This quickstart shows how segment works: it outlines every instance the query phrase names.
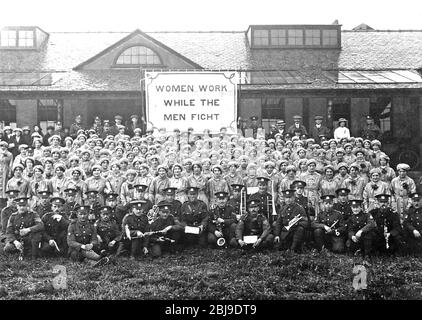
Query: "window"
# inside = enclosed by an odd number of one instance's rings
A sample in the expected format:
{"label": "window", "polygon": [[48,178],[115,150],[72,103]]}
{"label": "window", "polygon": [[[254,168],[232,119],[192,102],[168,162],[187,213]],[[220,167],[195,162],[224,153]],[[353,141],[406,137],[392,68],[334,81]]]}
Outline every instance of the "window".
{"label": "window", "polygon": [[54,126],[56,121],[61,121],[62,117],[62,112],[63,108],[62,107],[63,103],[62,100],[50,99],[37,100],[37,112],[38,122],[45,133],[48,126]]}
{"label": "window", "polygon": [[18,35],[19,37],[18,43],[19,47],[33,47],[34,45],[34,32],[31,30],[27,31],[25,30],[21,30]]}
{"label": "window", "polygon": [[148,48],[143,46],[134,46],[125,50],[118,58],[116,62],[117,65],[161,65],[161,61],[159,57],[155,52]]}
{"label": "window", "polygon": [[270,125],[275,125],[278,120],[284,119],[285,115],[285,106],[284,99],[279,97],[268,97],[263,99],[262,104],[262,124],[267,134],[270,130]]}
{"label": "window", "polygon": [[297,29],[291,29],[289,30],[288,31],[288,44],[294,46],[303,46],[303,30]]}
{"label": "window", "polygon": [[10,126],[16,125],[16,105],[11,102],[13,101],[9,100],[6,100],[0,99],[0,111],[1,117],[0,124],[3,128],[5,126],[12,125]]}
{"label": "window", "polygon": [[314,46],[320,46],[321,44],[321,34],[320,30],[305,30],[305,45]]}
{"label": "window", "polygon": [[5,30],[0,32],[0,45],[3,47],[15,47],[16,45],[16,38],[17,40],[16,30]]}
{"label": "window", "polygon": [[276,46],[285,46],[287,41],[286,30],[280,29],[278,30],[271,30],[271,45]]}
{"label": "window", "polygon": [[254,30],[254,34],[253,32],[254,38],[254,45],[257,46],[268,46],[269,44],[269,30]]}
{"label": "window", "polygon": [[323,46],[337,46],[338,44],[338,37],[337,30],[323,30]]}
{"label": "window", "polygon": [[392,101],[390,97],[378,97],[374,99],[371,99],[370,104],[369,113],[374,119],[375,124],[379,125],[382,133],[388,132],[392,130],[391,121],[392,112],[391,111],[391,103]]}

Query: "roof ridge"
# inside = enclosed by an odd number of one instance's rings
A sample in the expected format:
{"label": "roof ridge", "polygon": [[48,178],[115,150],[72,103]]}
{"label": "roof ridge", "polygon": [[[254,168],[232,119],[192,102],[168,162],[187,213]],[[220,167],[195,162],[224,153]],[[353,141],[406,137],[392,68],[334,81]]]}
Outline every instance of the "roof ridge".
{"label": "roof ridge", "polygon": [[[246,31],[142,31],[145,33],[243,33]],[[132,31],[50,31],[49,33],[99,33],[133,33],[133,29]]]}
{"label": "roof ridge", "polygon": [[379,32],[422,32],[422,29],[394,29],[396,30],[390,29],[386,29],[384,30],[342,30],[342,32],[349,32],[362,33]]}

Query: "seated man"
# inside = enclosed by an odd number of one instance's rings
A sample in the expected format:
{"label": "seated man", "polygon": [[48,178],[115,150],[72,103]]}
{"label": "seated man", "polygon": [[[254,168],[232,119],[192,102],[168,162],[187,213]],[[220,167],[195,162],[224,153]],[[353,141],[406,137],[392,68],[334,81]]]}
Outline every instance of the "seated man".
{"label": "seated man", "polygon": [[55,255],[60,254],[67,257],[68,246],[67,245],[67,232],[69,224],[69,220],[63,215],[63,206],[65,202],[64,198],[58,197],[54,197],[50,200],[51,204],[51,212],[45,214],[41,219],[44,224],[44,231],[43,233],[41,250],[44,255],[54,254]]}
{"label": "seated man", "polygon": [[400,215],[392,209],[389,203],[391,195],[387,194],[380,194],[376,196],[376,198],[379,204],[376,204],[377,208],[373,209],[369,212],[373,218],[376,224],[374,241],[374,245],[377,251],[384,254],[397,253],[405,249],[402,233],[402,228],[400,222]]}
{"label": "seated man", "polygon": [[181,233],[177,229],[177,225],[178,223],[174,216],[171,213],[171,205],[164,203],[158,204],[159,213],[150,224],[150,232],[147,233],[149,243],[151,244],[151,252],[153,257],[160,257],[163,252],[174,252],[179,241]]}
{"label": "seated man", "polygon": [[105,259],[101,259],[101,256],[94,251],[98,249],[98,240],[96,231],[93,225],[89,222],[88,218],[90,207],[88,206],[80,206],[77,210],[77,220],[70,223],[68,230],[67,241],[69,249],[69,253],[71,260],[80,262],[85,261],[97,266],[100,261],[108,262],[109,260],[106,256]]}
{"label": "seated man", "polygon": [[275,248],[278,249],[284,250],[288,249],[295,252],[301,252],[305,233],[309,225],[309,220],[307,214],[302,206],[295,202],[295,190],[287,189],[282,192],[285,204],[282,207],[275,224],[274,235]]}
{"label": "seated man", "polygon": [[170,187],[163,189],[163,190],[165,197],[165,199],[159,202],[158,201],[158,205],[162,204],[166,204],[170,205],[170,210],[171,210],[170,214],[176,218],[179,218],[181,212],[181,208],[182,204],[180,201],[175,199],[176,193],[177,188],[171,187]]}
{"label": "seated man", "polygon": [[334,195],[325,195],[321,196],[322,204],[321,203],[322,209],[315,220],[311,224],[311,228],[313,232],[317,250],[320,251],[324,246],[336,253],[342,253],[344,250],[344,244],[346,233],[346,225],[344,221],[342,213],[333,209],[333,199],[337,197]]}
{"label": "seated man", "polygon": [[350,200],[350,204],[352,213],[349,217],[347,223],[347,237],[346,246],[349,251],[354,255],[358,250],[362,250],[363,259],[367,256],[371,257],[372,247],[372,243],[374,236],[373,231],[375,227],[375,223],[372,217],[369,213],[364,213],[362,206],[363,200],[360,199]]}
{"label": "seated man", "polygon": [[117,245],[121,238],[121,230],[120,232],[117,222],[113,218],[113,212],[111,207],[107,206],[100,207],[100,218],[94,225],[96,229],[98,239],[100,248],[100,254],[102,255],[113,254],[117,249]]}
{"label": "seated man", "polygon": [[7,237],[6,236],[6,230],[8,221],[11,215],[17,212],[17,204],[14,200],[17,198],[19,194],[19,190],[9,190],[4,193],[6,193],[8,198],[6,207],[5,207],[1,210],[0,221],[0,239]]}
{"label": "seated man", "polygon": [[[205,247],[207,243],[207,236],[206,229],[208,221],[208,214],[207,205],[202,201],[198,199],[199,188],[195,187],[189,187],[187,190],[187,194],[188,200],[182,204],[180,218],[178,219],[180,228],[183,232],[182,237],[182,242],[186,245],[194,244],[198,244],[202,247]],[[198,231],[198,234],[194,233],[194,232]],[[188,227],[193,227],[193,229]]]}
{"label": "seated man", "polygon": [[28,202],[28,198],[24,197],[16,198],[15,201],[17,204],[17,213],[14,214],[9,218],[6,230],[6,244],[3,252],[10,253],[20,252],[20,261],[28,250],[31,252],[31,259],[37,259],[39,247],[41,241],[42,233],[44,229],[44,225],[37,213],[29,210]]}
{"label": "seated man", "polygon": [[232,206],[227,205],[228,192],[215,192],[216,202],[216,206],[210,210],[209,214],[209,218],[207,228],[208,234],[207,236],[208,240],[208,244],[215,246],[216,245],[220,247],[227,246],[227,244],[236,242],[231,240],[235,240],[235,232],[237,219]]}
{"label": "seated man", "polygon": [[[271,233],[271,227],[266,217],[261,213],[259,213],[259,204],[260,200],[252,200],[247,201],[248,213],[240,219],[236,227],[236,239],[232,239],[233,243],[229,243],[234,247],[238,245],[243,248],[248,249],[252,248],[257,250],[260,249],[269,248],[273,245],[274,237]],[[256,236],[256,240],[250,245],[245,240],[244,236]]]}
{"label": "seated man", "polygon": [[[121,225],[123,218],[124,217],[126,213],[126,209],[122,206],[118,206],[118,202],[117,197],[118,199],[118,194],[114,193],[110,193],[104,196],[105,203],[105,206],[110,208],[110,218],[115,221],[119,229]],[[101,214],[101,207],[100,209],[100,216]]]}
{"label": "seated man", "polygon": [[99,218],[99,208],[101,207],[100,202],[99,196],[98,195],[98,191],[94,190],[90,190],[85,193],[87,197],[85,201],[85,206],[88,206],[89,208],[88,221],[93,225]]}
{"label": "seated man", "polygon": [[77,189],[73,188],[68,188],[64,190],[65,196],[65,203],[63,209],[63,216],[67,219],[71,221],[76,221],[76,210],[79,206],[79,205],[76,201]]}
{"label": "seated man", "polygon": [[117,251],[116,256],[121,255],[125,249],[130,249],[130,259],[135,260],[139,255],[139,250],[142,248],[143,255],[148,253],[147,245],[148,247],[148,238],[144,235],[149,229],[148,218],[147,213],[149,214],[147,210],[147,200],[132,200],[130,203],[130,213],[126,214],[122,222],[122,232],[123,240],[119,243],[119,247]]}
{"label": "seated man", "polygon": [[410,252],[418,255],[422,253],[422,199],[422,195],[416,192],[409,195],[411,199],[412,203],[411,207],[407,211],[405,215],[406,217],[403,226],[405,233],[405,235],[409,248],[408,248]]}

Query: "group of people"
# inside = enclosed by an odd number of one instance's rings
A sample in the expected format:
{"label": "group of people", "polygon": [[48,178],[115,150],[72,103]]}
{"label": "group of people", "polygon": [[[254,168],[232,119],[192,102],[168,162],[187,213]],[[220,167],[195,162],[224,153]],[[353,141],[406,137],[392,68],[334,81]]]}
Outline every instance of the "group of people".
{"label": "group of people", "polygon": [[85,128],[79,115],[66,136],[62,134],[60,123],[46,140],[39,130],[25,134],[30,140],[22,138],[21,134],[30,128],[4,128],[0,143],[0,197],[7,199],[1,212],[1,234],[5,253],[19,253],[19,258],[28,255],[32,258],[51,255],[65,255],[76,261],[89,261],[98,265],[124,255],[132,259],[149,254],[156,257],[167,251],[181,250],[186,246],[243,248],[249,250],[269,249],[302,252],[304,248],[362,255],[367,258],[374,254],[420,253],[422,248],[422,201],[413,179],[408,176],[409,165],[400,162],[395,169],[389,166],[390,157],[382,151],[382,143],[376,138],[380,131],[370,122],[363,138],[333,133],[322,125],[323,117],[315,116],[315,127],[308,132],[295,115],[293,128],[284,131],[285,122],[280,120],[267,136],[245,137],[241,134],[228,134],[224,127],[215,135],[206,130],[201,134],[188,130],[147,129],[136,124],[138,117],[133,114],[131,127],[122,125],[122,116],[116,115],[114,124],[96,117],[92,128]]}

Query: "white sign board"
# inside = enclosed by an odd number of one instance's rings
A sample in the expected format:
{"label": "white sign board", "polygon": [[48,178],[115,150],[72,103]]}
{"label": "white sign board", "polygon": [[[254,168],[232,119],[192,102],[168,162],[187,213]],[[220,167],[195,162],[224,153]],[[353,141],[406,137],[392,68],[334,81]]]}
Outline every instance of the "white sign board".
{"label": "white sign board", "polygon": [[203,133],[205,129],[209,129],[211,133],[218,133],[222,127],[227,127],[227,133],[237,133],[237,85],[239,77],[237,72],[170,72],[145,72],[146,110],[146,118],[149,129],[158,128],[166,128],[166,132],[170,132],[177,128],[182,132],[191,127],[195,133]]}
{"label": "white sign board", "polygon": [[200,229],[201,228],[197,227],[186,226],[185,229],[185,233],[194,234],[198,234],[200,233]]}
{"label": "white sign board", "polygon": [[243,237],[243,241],[247,244],[253,244],[258,240],[258,236],[254,235],[256,236],[245,236]]}

